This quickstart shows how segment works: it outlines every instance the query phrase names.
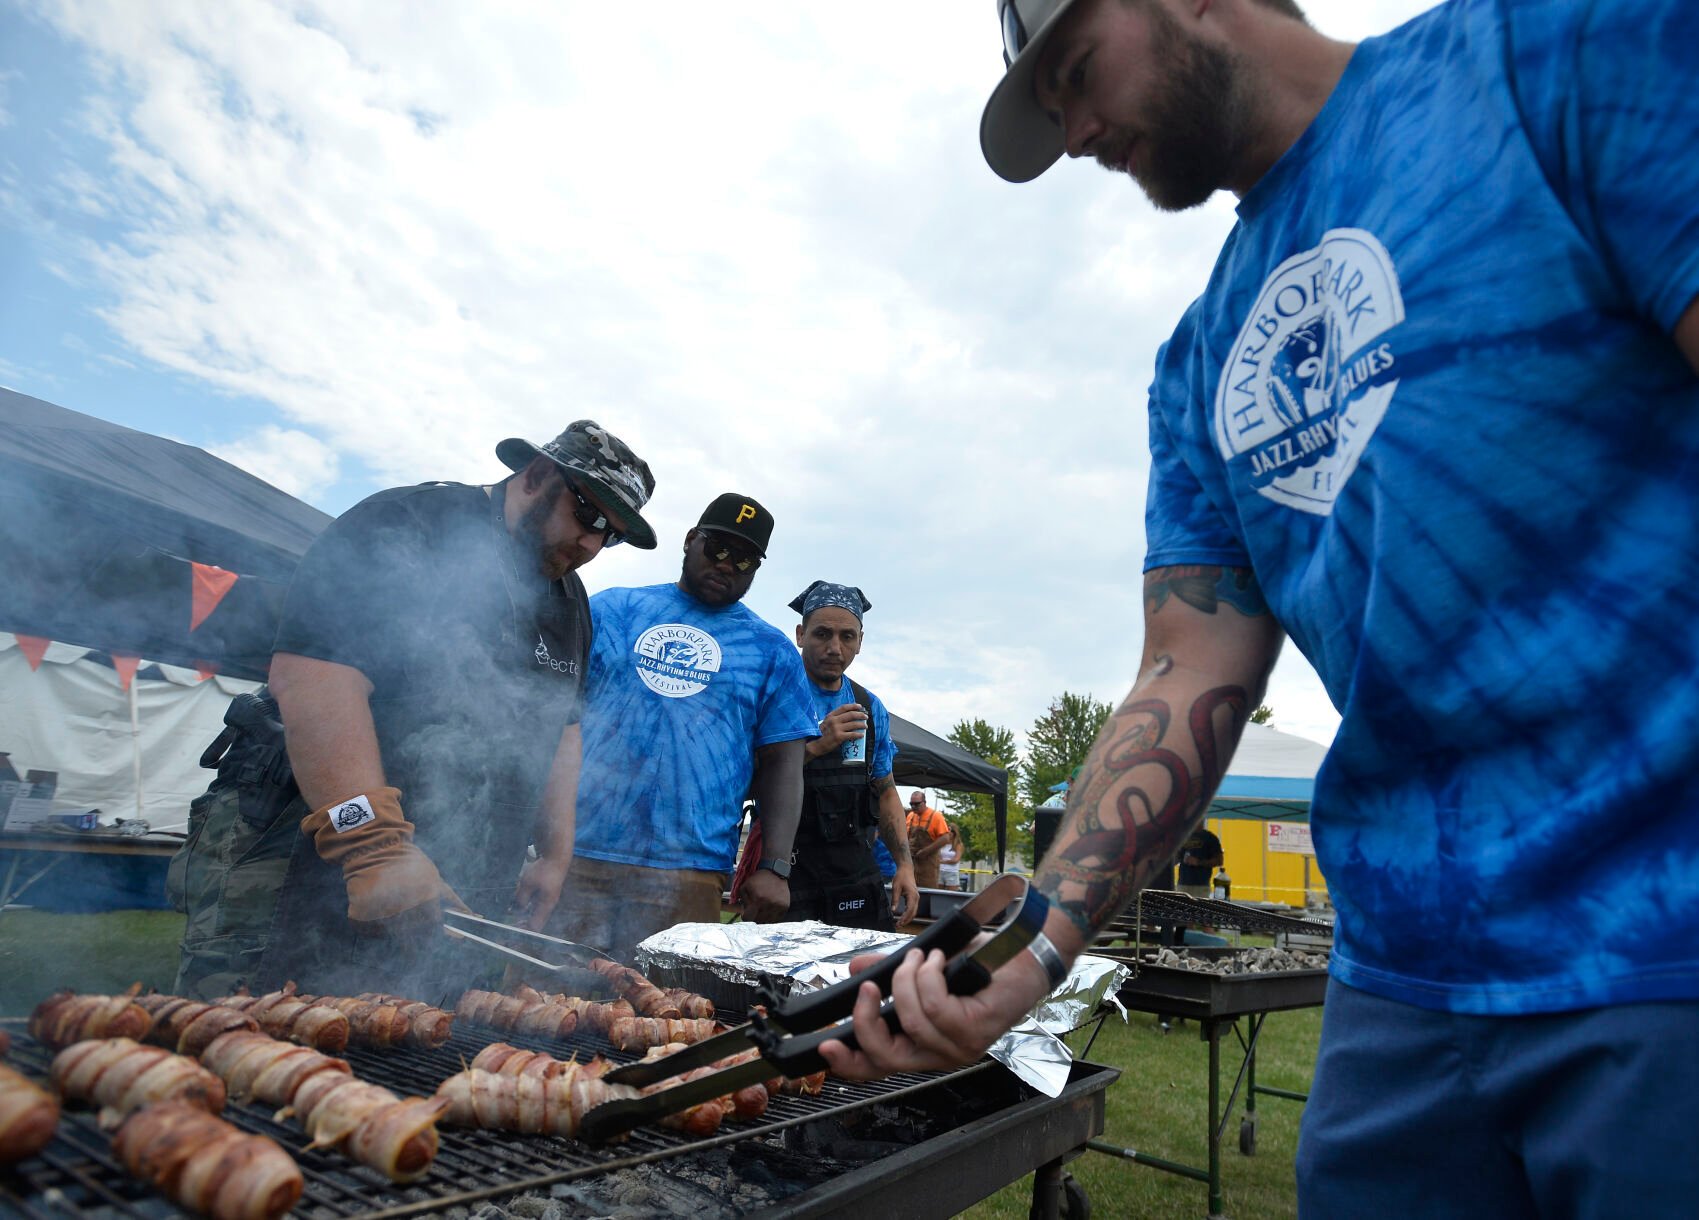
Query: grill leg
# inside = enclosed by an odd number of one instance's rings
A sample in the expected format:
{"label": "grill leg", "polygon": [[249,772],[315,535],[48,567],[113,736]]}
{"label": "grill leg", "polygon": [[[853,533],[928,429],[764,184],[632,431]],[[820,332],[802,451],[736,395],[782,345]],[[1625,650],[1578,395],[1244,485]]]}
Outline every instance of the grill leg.
{"label": "grill leg", "polygon": [[1208,1045],[1208,1176],[1209,1217],[1222,1216],[1224,1204],[1221,1173],[1220,1128],[1220,1025],[1217,1020],[1205,1018]]}
{"label": "grill leg", "polygon": [[1040,1166],[1033,1174],[1033,1199],[1028,1220],[1060,1220],[1061,1193],[1063,1178],[1063,1158],[1057,1158]]}

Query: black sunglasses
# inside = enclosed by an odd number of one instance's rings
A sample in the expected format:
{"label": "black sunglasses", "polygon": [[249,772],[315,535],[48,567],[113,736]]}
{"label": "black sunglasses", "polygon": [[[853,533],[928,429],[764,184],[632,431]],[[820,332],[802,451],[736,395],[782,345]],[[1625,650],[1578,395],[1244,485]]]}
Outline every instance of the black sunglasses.
{"label": "black sunglasses", "polygon": [[598,507],[585,498],[573,481],[563,475],[564,484],[576,502],[573,511],[574,518],[580,526],[586,530],[603,533],[603,548],[617,546],[624,540],[624,536],[611,523]]}
{"label": "black sunglasses", "polygon": [[702,533],[704,554],[712,562],[716,564],[730,561],[733,568],[740,574],[746,574],[756,570],[761,566],[762,558],[740,551],[734,551],[732,547],[708,532]]}
{"label": "black sunglasses", "polygon": [[1001,21],[1004,50],[1005,68],[1009,67],[1027,45],[1028,35],[1019,13],[1013,0],[1005,0],[1001,12]]}

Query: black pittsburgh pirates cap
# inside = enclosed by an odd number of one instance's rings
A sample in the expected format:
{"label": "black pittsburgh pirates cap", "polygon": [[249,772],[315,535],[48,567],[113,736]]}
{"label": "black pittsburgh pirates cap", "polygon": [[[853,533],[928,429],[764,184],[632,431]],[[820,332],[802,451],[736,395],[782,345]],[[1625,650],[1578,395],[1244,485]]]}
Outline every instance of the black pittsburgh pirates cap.
{"label": "black pittsburgh pirates cap", "polygon": [[723,533],[749,542],[764,559],[773,528],[771,514],[757,501],[740,493],[727,492],[718,496],[707,506],[697,524],[699,528]]}

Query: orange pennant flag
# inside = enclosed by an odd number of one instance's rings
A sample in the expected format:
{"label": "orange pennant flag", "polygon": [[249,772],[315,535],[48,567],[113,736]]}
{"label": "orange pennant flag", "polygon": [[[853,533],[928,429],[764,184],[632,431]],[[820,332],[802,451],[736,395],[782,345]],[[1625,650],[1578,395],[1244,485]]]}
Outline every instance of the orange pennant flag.
{"label": "orange pennant flag", "polygon": [[132,655],[113,653],[110,656],[114,668],[119,677],[122,691],[128,692],[138,668],[140,657]]}
{"label": "orange pennant flag", "polygon": [[19,648],[25,657],[32,672],[37,671],[51,642],[48,638],[17,634],[15,638]]}
{"label": "orange pennant flag", "polygon": [[216,608],[238,578],[237,574],[220,568],[191,561],[192,575],[192,609],[190,631],[197,629]]}
{"label": "orange pennant flag", "polygon": [[198,681],[204,681],[216,675],[219,671],[218,665],[213,662],[202,660],[193,661],[193,666],[199,676]]}

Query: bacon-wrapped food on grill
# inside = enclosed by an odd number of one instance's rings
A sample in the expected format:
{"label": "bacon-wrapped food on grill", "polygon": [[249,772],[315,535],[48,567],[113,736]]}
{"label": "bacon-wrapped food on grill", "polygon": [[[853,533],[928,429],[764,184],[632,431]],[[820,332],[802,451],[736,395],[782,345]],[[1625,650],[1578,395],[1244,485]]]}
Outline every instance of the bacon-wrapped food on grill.
{"label": "bacon-wrapped food on grill", "polygon": [[396,1182],[410,1182],[427,1172],[438,1150],[437,1122],[448,1106],[439,1098],[399,1097],[388,1089],[340,1073],[322,1072],[309,1076],[295,1091],[288,1108],[312,1137],[312,1147],[341,1147],[346,1156],[382,1172]]}
{"label": "bacon-wrapped food on grill", "polygon": [[201,1053],[200,1063],[224,1081],[231,1097],[256,1099],[264,1103],[281,1107],[290,1103],[300,1085],[313,1075],[323,1072],[349,1077],[352,1069],[345,1060],[325,1055],[308,1047],[279,1041],[263,1033],[237,1030],[222,1035]]}
{"label": "bacon-wrapped food on grill", "polygon": [[304,996],[300,999],[339,1010],[349,1019],[351,1045],[374,1049],[388,1049],[408,1043],[412,1022],[401,1009],[414,1001],[355,997]]}
{"label": "bacon-wrapped food on grill", "polygon": [[233,1008],[162,994],[138,996],[136,1002],[150,1013],[153,1023],[144,1036],[146,1041],[173,1049],[182,1054],[197,1056],[218,1037],[233,1030],[259,1031],[259,1025],[253,1018]]}
{"label": "bacon-wrapped food on grill", "polygon": [[49,1093],[21,1074],[7,1067],[0,1066],[0,1164],[8,1164],[35,1155],[51,1140],[60,1116],[59,1102]]}
{"label": "bacon-wrapped food on grill", "polygon": [[88,1039],[61,1050],[51,1064],[50,1075],[54,1086],[63,1097],[88,1102],[126,1116],[147,1105],[168,1101],[180,1101],[218,1115],[226,1101],[226,1082],[194,1060],[161,1047],[144,1045],[128,1038]]}
{"label": "bacon-wrapped food on grill", "polygon": [[679,1019],[631,1017],[615,1020],[610,1025],[607,1036],[616,1049],[627,1051],[643,1051],[670,1043],[696,1044],[722,1031],[717,1022],[710,1019]]}
{"label": "bacon-wrapped food on grill", "polygon": [[[743,1120],[758,1118],[767,1112],[771,1095],[780,1083],[776,1076],[770,1081],[750,1085],[716,1099],[727,1117]],[[759,1058],[759,1051],[753,1049],[703,1066],[644,1089],[645,1093],[652,1093],[681,1082],[687,1081]],[[686,1043],[670,1043],[663,1046],[652,1047],[644,1055],[645,1061],[655,1061],[687,1048]],[[693,1114],[693,1108],[682,1112],[687,1116]]]}
{"label": "bacon-wrapped food on grill", "polygon": [[402,1183],[426,1173],[437,1152],[438,1140],[435,1124],[442,1108],[434,1099],[400,1098],[387,1089],[356,1080],[347,1062],[301,1046],[278,1041],[263,1034],[237,1031],[216,1040],[201,1056],[202,1065],[222,1076],[232,1095],[255,1098],[299,1119],[318,1147],[341,1145],[345,1155]]}
{"label": "bacon-wrapped food on grill", "polygon": [[308,1002],[295,994],[294,983],[289,983],[282,989],[260,996],[239,994],[225,997],[217,1001],[219,1005],[243,1012],[255,1020],[263,1032],[274,1038],[285,1039],[333,1055],[345,1049],[350,1038],[350,1021],[345,1014],[325,1004]]}
{"label": "bacon-wrapped food on grill", "polygon": [[603,976],[618,996],[629,1001],[639,1015],[652,1018],[679,1018],[682,1014],[677,1004],[664,992],[638,971],[601,957],[589,963],[589,969]]}
{"label": "bacon-wrapped food on grill", "polygon": [[181,1102],[165,1102],[138,1110],[125,1121],[114,1138],[113,1151],[130,1172],[153,1186],[179,1205],[221,1220],[275,1220],[289,1211],[300,1198],[304,1185],[301,1172],[287,1152],[265,1136],[248,1134],[197,1107]]}
{"label": "bacon-wrapped food on grill", "polygon": [[545,1053],[521,1049],[506,1043],[497,1042],[488,1045],[472,1060],[471,1067],[503,1075],[530,1075],[551,1078],[576,1072],[599,1078],[612,1068],[612,1063],[598,1055],[582,1063],[572,1060],[561,1060]]}
{"label": "bacon-wrapped food on grill", "polygon": [[36,1007],[29,1021],[29,1032],[36,1039],[56,1049],[91,1038],[112,1037],[142,1038],[153,1023],[149,1013],[128,996],[77,995],[67,990],[55,993]]}
{"label": "bacon-wrapped food on grill", "polygon": [[409,1025],[404,1041],[407,1045],[430,1049],[434,1049],[446,1043],[452,1035],[453,1014],[422,1002],[398,996],[379,993],[363,993],[356,999],[395,1006]]}
{"label": "bacon-wrapped food on grill", "polygon": [[705,997],[682,988],[667,988],[662,992],[678,1010],[681,1017],[695,1019],[714,1019],[717,1015],[717,1010],[713,1001]]}
{"label": "bacon-wrapped food on grill", "polygon": [[585,1065],[569,1064],[567,1072],[551,1076],[521,1073],[512,1075],[471,1068],[448,1078],[438,1088],[437,1097],[449,1104],[443,1121],[460,1126],[575,1137],[584,1113],[607,1100],[639,1097],[639,1091],[629,1086],[610,1085],[584,1069]]}

